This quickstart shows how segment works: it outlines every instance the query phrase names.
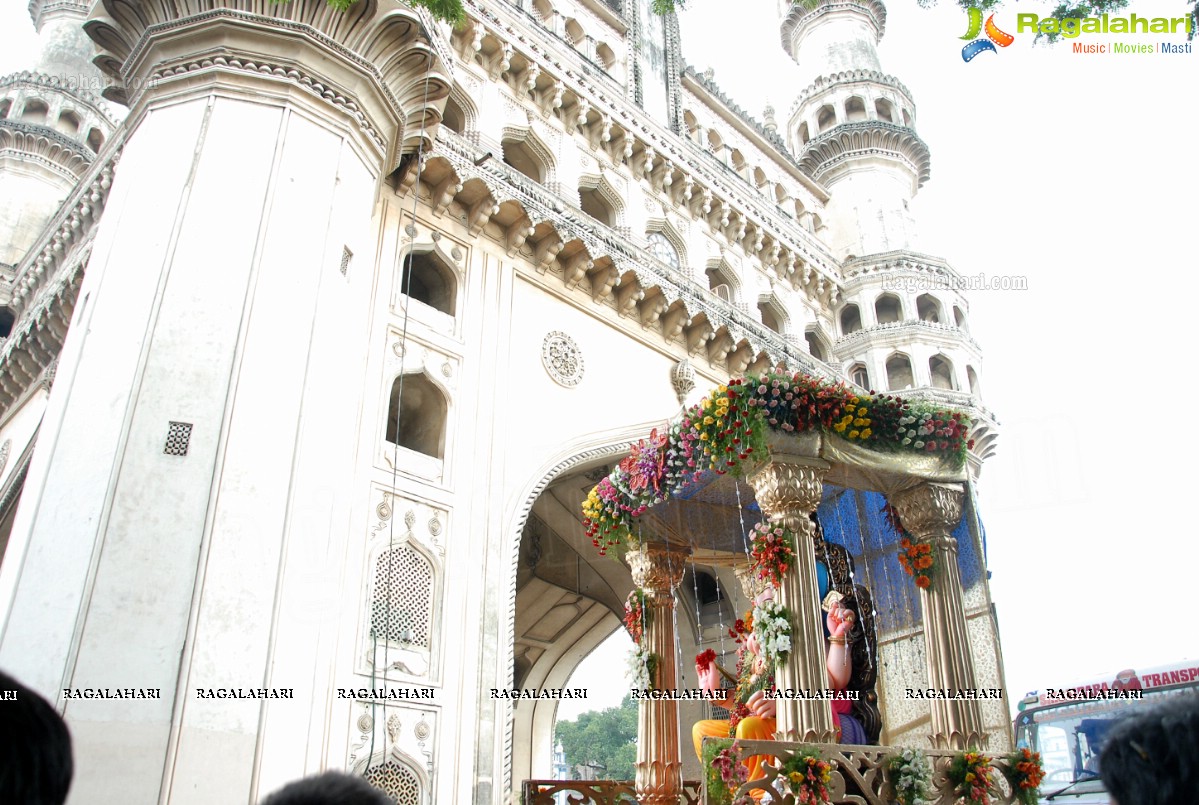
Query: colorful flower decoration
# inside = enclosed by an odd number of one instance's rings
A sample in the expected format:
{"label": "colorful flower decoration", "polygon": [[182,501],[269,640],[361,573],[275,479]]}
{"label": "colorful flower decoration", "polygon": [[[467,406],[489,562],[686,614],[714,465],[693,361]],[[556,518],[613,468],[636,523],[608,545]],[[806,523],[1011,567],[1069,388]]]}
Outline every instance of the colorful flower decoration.
{"label": "colorful flower decoration", "polygon": [[780,585],[783,576],[794,563],[794,546],[796,542],[794,533],[780,525],[767,522],[760,522],[754,526],[751,532],[751,570],[755,576],[776,588]]}
{"label": "colorful flower decoration", "polygon": [[648,611],[645,606],[646,596],[643,590],[639,588],[635,588],[626,599],[623,623],[628,633],[636,645],[640,646],[643,634],[644,628],[648,622]]}
{"label": "colorful flower decoration", "polygon": [[1022,805],[1036,805],[1039,801],[1038,790],[1045,776],[1039,753],[1033,752],[1026,747],[1007,757],[1008,767],[1003,770],[1018,803]]}
{"label": "colorful flower decoration", "polygon": [[786,760],[780,767],[780,773],[788,782],[797,805],[825,805],[829,802],[828,785],[831,779],[832,767],[830,763],[822,759],[818,751],[810,747],[801,747],[797,752]]}
{"label": "colorful flower decoration", "polygon": [[915,585],[921,589],[931,589],[932,581],[937,572],[936,555],[930,543],[916,542],[903,526],[896,509],[889,503],[883,507],[883,512],[890,522],[895,531],[901,535],[900,546],[898,557],[901,565],[906,573],[914,578]]}
{"label": "colorful flower decoration", "polygon": [[770,373],[728,381],[661,431],[657,431],[631,447],[630,455],[589,493],[583,505],[586,532],[602,555],[613,546],[635,547],[629,525],[650,506],[671,499],[703,472],[740,473],[744,461],[766,452],[766,434],[771,430],[785,433],[819,431],[875,451],[945,455],[960,467],[972,442],[966,439],[971,423],[966,415],[889,395],[855,393],[848,386],[801,374]]}
{"label": "colorful flower decoration", "polygon": [[962,800],[963,805],[991,805],[991,798],[996,792],[996,783],[990,767],[991,757],[976,751],[968,751],[956,755],[951,762],[946,773],[948,781],[953,785],[955,795]]}

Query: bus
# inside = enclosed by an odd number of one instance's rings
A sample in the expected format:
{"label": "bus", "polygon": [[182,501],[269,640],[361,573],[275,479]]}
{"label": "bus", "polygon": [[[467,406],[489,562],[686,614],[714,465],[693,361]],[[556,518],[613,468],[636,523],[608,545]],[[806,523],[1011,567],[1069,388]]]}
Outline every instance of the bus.
{"label": "bus", "polygon": [[1186,661],[1176,664],[1139,670],[1127,669],[1118,673],[1092,679],[1072,687],[1047,689],[1030,693],[1019,702],[1014,728],[1017,748],[1027,748],[1040,753],[1045,775],[1039,793],[1041,802],[1084,803],[1106,803],[1110,801],[1098,774],[1098,759],[1108,730],[1118,720],[1170,695],[1199,691],[1199,661]]}

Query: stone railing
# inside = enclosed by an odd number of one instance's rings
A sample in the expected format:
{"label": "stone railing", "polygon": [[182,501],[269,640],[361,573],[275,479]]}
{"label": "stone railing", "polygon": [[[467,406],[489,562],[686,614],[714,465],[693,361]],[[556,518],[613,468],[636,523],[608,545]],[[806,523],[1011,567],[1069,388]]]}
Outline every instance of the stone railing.
{"label": "stone railing", "polygon": [[[818,750],[822,758],[833,766],[831,779],[827,787],[830,804],[853,803],[857,805],[891,805],[894,801],[894,792],[887,778],[885,767],[888,759],[903,750],[896,747],[856,746],[829,744],[809,744],[805,747]],[[737,793],[744,794],[754,791],[767,791],[779,805],[792,805],[797,801],[789,786],[779,773],[778,767],[804,745],[769,741],[738,741],[744,756],[767,755],[773,757],[763,767],[767,777],[743,784]],[[935,798],[931,800],[932,805],[952,805],[959,800],[945,774],[957,751],[923,749],[933,768],[931,780]],[[1008,765],[1006,758],[992,756],[991,766],[995,783],[990,801],[995,805],[1011,805],[1017,801],[1003,772]],[[718,805],[718,800],[710,797],[705,785],[702,802],[706,805]]]}
{"label": "stone railing", "polygon": [[[550,780],[525,780],[522,787],[521,805],[557,805],[556,795],[565,793],[565,801],[573,805],[615,805],[619,803],[637,803],[634,781],[587,780],[572,781]],[[700,805],[703,785],[698,781],[684,781],[680,805]]]}
{"label": "stone railing", "polygon": [[965,329],[952,325],[913,319],[873,325],[840,337],[834,343],[834,350],[839,351],[853,348],[877,335],[884,335],[891,332],[918,330],[925,330],[930,335],[935,334],[950,337],[964,342],[981,353],[981,347]]}

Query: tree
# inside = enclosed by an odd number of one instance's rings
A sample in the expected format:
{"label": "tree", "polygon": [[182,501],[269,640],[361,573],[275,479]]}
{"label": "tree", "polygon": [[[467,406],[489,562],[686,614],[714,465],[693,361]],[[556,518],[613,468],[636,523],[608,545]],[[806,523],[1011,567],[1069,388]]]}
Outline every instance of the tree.
{"label": "tree", "polygon": [[595,766],[601,779],[630,780],[634,778],[638,713],[637,705],[627,696],[619,706],[581,714],[576,721],[559,722],[556,726],[556,741],[561,743],[566,761],[572,770],[581,765]]}

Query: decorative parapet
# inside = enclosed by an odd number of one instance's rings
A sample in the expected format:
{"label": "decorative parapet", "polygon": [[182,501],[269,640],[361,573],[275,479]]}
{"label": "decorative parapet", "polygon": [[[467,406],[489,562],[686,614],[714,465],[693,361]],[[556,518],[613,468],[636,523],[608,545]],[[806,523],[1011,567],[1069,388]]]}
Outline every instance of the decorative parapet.
{"label": "decorative parapet", "polygon": [[[34,71],[24,71],[0,77],[0,90],[7,87],[22,88],[35,88],[68,95],[93,109],[112,130],[121,122],[113,113],[111,108],[99,92],[93,91],[92,87],[86,86],[86,76],[81,76],[64,78]],[[97,86],[95,90],[103,90],[103,87]]]}
{"label": "decorative parapet", "polygon": [[[454,185],[460,187],[477,178],[489,191],[493,211],[509,200],[521,205],[527,218],[526,231],[548,221],[555,231],[547,236],[562,244],[580,240],[593,262],[605,257],[610,260],[619,278],[631,272],[642,292],[657,288],[668,307],[681,300],[690,319],[703,314],[715,329],[726,328],[734,342],[747,341],[753,354],[765,352],[773,363],[783,362],[824,378],[836,375],[829,368],[734,305],[717,298],[684,273],[648,254],[642,246],[600,223],[577,207],[495,159],[480,161],[482,153],[464,137],[448,132],[444,127],[440,130],[437,148],[427,159],[442,158],[448,162],[456,177]],[[621,294],[620,287],[614,284],[607,289]],[[626,289],[622,292],[635,297],[638,291]]]}
{"label": "decorative parapet", "polygon": [[952,286],[962,284],[962,276],[942,258],[905,250],[904,249],[852,258],[844,262],[843,269],[847,290],[863,284],[891,279],[893,275],[899,274],[923,278],[934,277],[932,281]]}
{"label": "decorative parapet", "polygon": [[[822,759],[833,766],[827,788],[831,805],[890,805],[896,800],[885,769],[888,759],[903,752],[903,747],[852,746],[833,744],[804,744],[767,741],[739,741],[743,756],[766,755],[775,759],[764,764],[765,778],[745,783],[738,791],[738,795],[748,795],[752,791],[767,792],[783,803],[795,802],[788,783],[779,772],[780,766],[803,749],[816,750]],[[947,772],[957,753],[953,751],[921,748],[933,767],[931,781],[934,795],[931,801],[937,805],[949,805],[960,800],[947,776]],[[1019,802],[1003,772],[1011,767],[1006,757],[993,757],[990,763],[995,786],[991,796],[992,805],[1013,805]],[[715,805],[716,800],[709,798],[705,779],[703,802]],[[778,791],[788,792],[780,797]]]}
{"label": "decorative parapet", "polygon": [[781,24],[781,42],[785,51],[792,53],[795,44],[805,28],[826,16],[840,12],[853,11],[863,14],[874,28],[876,43],[884,35],[887,15],[886,8],[881,0],[824,0],[815,4],[792,2]]}
{"label": "decorative parapet", "polygon": [[968,332],[954,325],[912,319],[903,321],[872,325],[839,338],[834,343],[834,350],[838,352],[851,352],[863,346],[879,337],[893,334],[902,336],[905,341],[923,336],[951,340],[968,345],[981,355],[981,347]]}
{"label": "decorative parapet", "polygon": [[80,179],[96,156],[81,143],[65,136],[47,126],[6,119],[0,121],[0,155],[17,154],[21,160],[34,161],[56,174],[73,182]]}
{"label": "decorative parapet", "polygon": [[826,181],[836,168],[851,160],[873,156],[886,156],[900,161],[912,172],[916,187],[921,186],[930,176],[930,153],[927,145],[907,126],[876,120],[841,124],[813,139],[804,148],[800,157],[800,166],[818,181]]}
{"label": "decorative parapet", "polygon": [[840,86],[867,83],[891,88],[904,97],[914,106],[914,102],[907,86],[893,76],[872,70],[854,70],[834,73],[816,78],[813,83],[803,90],[790,107],[790,114],[793,118],[801,107],[813,98]]}
{"label": "decorative parapet", "polygon": [[718,100],[734,115],[763,138],[778,149],[777,158],[795,164],[793,159],[777,129],[767,129],[721,90],[714,80],[698,72],[690,65],[684,65],[684,74],[702,86]]}

